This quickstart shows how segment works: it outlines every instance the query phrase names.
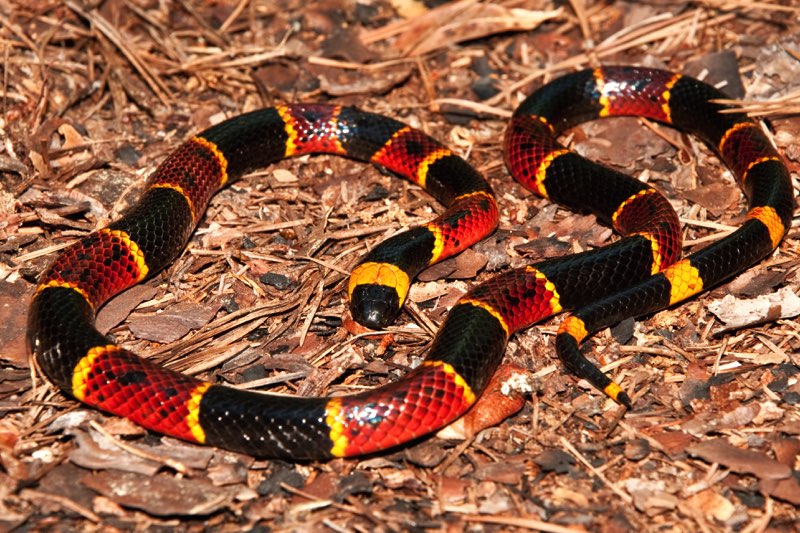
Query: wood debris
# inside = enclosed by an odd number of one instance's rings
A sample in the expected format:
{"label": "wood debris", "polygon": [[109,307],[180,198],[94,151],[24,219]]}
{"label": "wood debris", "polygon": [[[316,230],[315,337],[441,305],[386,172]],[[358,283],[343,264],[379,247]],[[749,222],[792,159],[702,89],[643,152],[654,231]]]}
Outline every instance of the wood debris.
{"label": "wood debris", "polygon": [[[0,347],[0,530],[112,529],[401,531],[415,529],[502,531],[791,531],[800,521],[800,413],[799,236],[796,223],[776,253],[746,274],[691,301],[596,335],[587,349],[636,399],[628,414],[566,373],[552,356],[558,318],[513,336],[505,360],[526,387],[494,398],[501,416],[477,417],[456,437],[450,432],[375,457],[302,464],[263,460],[164,438],[71,401],[45,382],[27,357],[25,312],[37,277],[59,249],[112,219],[138,199],[144,179],[183,139],[229,116],[290,100],[337,102],[392,116],[434,135],[485,173],[499,194],[500,230],[468,252],[423,274],[399,323],[377,334],[354,325],[346,310],[346,275],[363,252],[404,227],[431,219],[440,208],[424,191],[365,165],[334,157],[306,157],[259,170],[216,195],[185,253],[168,269],[100,311],[101,327],[127,348],[176,369],[249,390],[290,394],[349,394],[392,381],[419,364],[433,333],[454,301],[470,287],[510,267],[610,243],[614,235],[593,220],[534,197],[511,179],[502,164],[502,136],[509,114],[529,91],[559,74],[587,66],[629,63],[678,69],[719,84],[746,112],[763,119],[800,187],[800,11],[792,0],[675,2],[510,0],[449,2],[394,0],[159,2],[143,0],[11,0],[0,8]],[[744,202],[730,175],[700,142],[668,128],[631,118],[580,125],[563,140],[591,158],[652,182],[670,196],[684,224],[686,254],[726,234],[740,223]]]}

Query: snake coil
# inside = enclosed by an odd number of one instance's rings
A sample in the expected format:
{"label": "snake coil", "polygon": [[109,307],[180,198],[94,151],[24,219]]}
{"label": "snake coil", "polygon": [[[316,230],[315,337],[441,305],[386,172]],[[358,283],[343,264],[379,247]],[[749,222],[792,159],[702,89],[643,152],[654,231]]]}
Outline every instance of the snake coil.
{"label": "snake coil", "polygon": [[[448,208],[438,219],[393,237],[364,257],[353,271],[348,290],[354,318],[371,327],[383,327],[400,312],[411,281],[421,269],[459,252],[493,231],[499,216],[492,188],[472,167],[430,137],[395,120],[346,107],[302,104],[269,108],[232,118],[197,135],[173,152],[149,179],[143,198],[119,220],[64,250],[41,278],[30,308],[29,339],[39,365],[54,384],[81,401],[161,433],[255,455],[301,459],[359,455],[384,450],[427,434],[457,419],[473,405],[502,358],[511,334],[562,310],[573,310],[559,328],[555,346],[565,366],[628,407],[629,396],[580,353],[579,344],[592,332],[628,317],[653,312],[682,301],[746,269],[777,247],[790,224],[794,202],[788,170],[760,126],[741,113],[721,113],[727,107],[712,102],[723,94],[692,78],[660,70],[631,67],[606,67],[569,74],[537,90],[516,110],[505,135],[504,152],[507,166],[516,179],[538,194],[576,210],[589,211],[626,237],[609,246],[508,271],[475,287],[452,308],[422,364],[394,383],[355,395],[329,398],[305,398],[265,395],[221,386],[173,372],[140,358],[100,334],[93,326],[95,313],[110,297],[162,270],[182,251],[212,196],[221,187],[250,170],[297,154],[330,153],[379,164],[423,187]],[[560,146],[555,138],[563,130],[586,120],[619,115],[641,115],[685,130],[703,139],[733,172],[750,201],[745,222],[732,234],[682,260],[679,222],[668,201],[648,185],[595,164]]]}

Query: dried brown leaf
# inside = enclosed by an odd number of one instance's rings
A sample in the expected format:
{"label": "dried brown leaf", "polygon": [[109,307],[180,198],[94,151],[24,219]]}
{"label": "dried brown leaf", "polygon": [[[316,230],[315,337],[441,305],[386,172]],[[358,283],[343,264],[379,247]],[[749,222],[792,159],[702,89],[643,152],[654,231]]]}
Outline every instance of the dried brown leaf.
{"label": "dried brown leaf", "polygon": [[149,476],[127,472],[119,472],[103,471],[82,477],[80,482],[84,485],[124,507],[139,509],[155,516],[204,516],[229,506],[235,494],[234,490],[217,486],[199,479],[177,478],[165,474],[153,476]]}
{"label": "dried brown leaf", "polygon": [[769,457],[762,452],[748,449],[737,448],[721,438],[716,438],[691,445],[686,449],[690,454],[700,457],[711,463],[718,463],[736,472],[752,474],[762,479],[774,480],[785,479],[792,474],[791,468]]}

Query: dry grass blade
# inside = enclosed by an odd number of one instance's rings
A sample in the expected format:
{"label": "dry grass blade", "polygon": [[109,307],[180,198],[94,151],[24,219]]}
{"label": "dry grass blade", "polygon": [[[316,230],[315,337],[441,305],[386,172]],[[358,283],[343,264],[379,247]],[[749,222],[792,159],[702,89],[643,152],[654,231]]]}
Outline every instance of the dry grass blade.
{"label": "dry grass blade", "polygon": [[181,41],[177,39],[171,34],[170,30],[148,12],[137,5],[131,0],[125,0],[125,6],[148,24],[148,31],[153,37],[153,41],[158,48],[166,57],[170,57],[177,62],[186,61],[185,54]]}
{"label": "dry grass blade", "polygon": [[586,41],[592,43],[593,41],[591,29],[589,22],[589,18],[586,11],[584,0],[570,0],[570,4],[578,20],[582,35]]}
{"label": "dry grass blade", "polygon": [[142,354],[146,358],[165,353],[173,353],[177,356],[181,352],[196,346],[200,343],[211,339],[223,333],[250,322],[295,308],[303,302],[311,292],[310,287],[305,287],[298,295],[297,299],[284,302],[267,304],[237,311],[224,316],[210,323],[193,336],[182,341],[152,349]]}
{"label": "dry grass blade", "polygon": [[22,263],[41,257],[48,255],[69,247],[77,241],[70,241],[50,246],[21,255],[17,257],[17,262]]}
{"label": "dry grass blade", "polygon": [[422,55],[458,43],[504,32],[532,30],[546,21],[559,17],[564,13],[562,9],[543,11],[518,8],[509,8],[501,5],[485,3],[478,3],[473,0],[465,0],[452,4],[446,4],[426,12],[417,17],[370,32],[362,35],[362,40],[366,45],[399,34],[395,46],[402,51],[403,55]]}
{"label": "dry grass blade", "polygon": [[299,346],[303,346],[305,342],[307,334],[322,301],[324,294],[324,281],[320,280],[316,289],[316,295],[312,301],[306,317],[299,331]]}
{"label": "dry grass blade", "polygon": [[445,12],[449,14],[454,14],[469,7],[478,3],[478,0],[463,0],[449,5],[444,5],[423,14],[417,17],[405,19],[397,22],[391,23],[379,28],[362,33],[360,36],[361,41],[366,45],[385,40],[400,34],[404,33],[421,24],[420,19],[430,17],[430,12],[438,12],[434,17],[438,17],[440,13]]}
{"label": "dry grass blade", "polygon": [[[286,56],[286,51],[281,48],[275,50],[264,52],[262,47],[249,47],[237,50],[228,50],[216,53],[184,63],[177,69],[169,73],[180,72],[194,72],[204,70],[215,70],[250,67],[255,67],[278,58]],[[241,56],[234,59],[229,58],[237,55]]]}
{"label": "dry grass blade", "polygon": [[787,6],[778,4],[777,2],[768,2],[748,0],[703,0],[702,4],[712,8],[723,10],[737,10],[750,11],[761,10],[800,14],[800,7]]}
{"label": "dry grass blade", "polygon": [[224,22],[220,25],[219,32],[222,33],[226,33],[230,27],[241,14],[249,4],[251,0],[240,0],[237,5],[231,13]]}
{"label": "dry grass blade", "polygon": [[631,504],[633,500],[630,495],[618,488],[616,485],[606,478],[604,474],[591,464],[564,436],[560,437],[560,441],[563,447],[578,460],[607,486],[626,503]]}
{"label": "dry grass blade", "polygon": [[88,21],[122,53],[140,74],[145,82],[164,105],[169,105],[171,101],[171,96],[170,92],[160,79],[128,44],[130,38],[122,35],[112,24],[95,11],[88,12],[84,10],[76,3],[72,1],[67,1],[66,5],[77,14]]}
{"label": "dry grass blade", "polygon": [[406,58],[394,59],[375,63],[365,64],[339,60],[317,56],[310,56],[307,63],[317,65],[338,68],[348,70],[358,70],[371,72],[393,67],[399,65],[417,62],[414,58]]}
{"label": "dry grass blade", "polygon": [[468,109],[477,113],[495,116],[506,119],[510,118],[512,113],[508,110],[497,107],[476,102],[469,100],[453,98],[440,98],[432,101],[434,107],[433,111],[439,111],[439,107],[443,105],[451,105],[463,109]]}
{"label": "dry grass blade", "polygon": [[92,420],[89,425],[96,431],[105,437],[110,442],[121,449],[135,456],[167,466],[185,475],[190,473],[191,469],[181,462],[172,458],[148,452],[137,447],[129,444],[117,438],[105,429],[97,422]]}
{"label": "dry grass blade", "polygon": [[226,37],[217,32],[205,19],[205,18],[198,13],[193,4],[185,0],[178,0],[178,2],[184,10],[194,18],[202,32],[204,38],[218,47],[224,47],[228,45],[228,41]]}
{"label": "dry grass blade", "polygon": [[467,522],[487,524],[493,524],[540,531],[547,533],[576,533],[576,529],[546,522],[538,519],[524,517],[502,516],[476,515],[464,515],[462,518]]}
{"label": "dry grass blade", "polygon": [[30,499],[45,500],[54,503],[80,515],[90,521],[98,524],[103,522],[101,517],[85,507],[66,497],[32,489],[24,489],[21,494],[22,497]]}
{"label": "dry grass blade", "polygon": [[733,20],[737,15],[733,14],[721,15],[710,19],[700,12],[694,11],[666,20],[660,17],[652,18],[649,23],[644,25],[635,32],[625,31],[610,37],[593,49],[591,53],[580,54],[547,67],[535,70],[520,80],[484,102],[487,105],[495,105],[509,98],[514,92],[527,86],[533,81],[549,74],[567,69],[576,68],[589,64],[592,55],[600,59],[613,56],[623,51],[669,39],[685,38],[700,30],[716,26]]}
{"label": "dry grass blade", "polygon": [[714,100],[718,103],[733,106],[735,109],[724,110],[723,113],[729,113],[744,112],[753,117],[766,118],[771,118],[791,116],[800,114],[800,88],[779,97],[775,97],[768,101],[725,99]]}
{"label": "dry grass blade", "polygon": [[308,372],[304,371],[298,371],[294,372],[288,372],[271,377],[258,379],[246,382],[241,384],[233,385],[235,389],[248,390],[284,383],[298,379],[302,379],[308,376]]}

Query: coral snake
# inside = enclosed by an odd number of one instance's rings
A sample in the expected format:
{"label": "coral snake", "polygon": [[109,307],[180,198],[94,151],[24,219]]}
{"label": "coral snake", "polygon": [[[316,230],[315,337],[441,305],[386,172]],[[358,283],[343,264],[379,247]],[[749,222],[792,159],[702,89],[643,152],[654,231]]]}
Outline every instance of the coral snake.
{"label": "coral snake", "polygon": [[[41,369],[59,387],[81,401],[161,433],[255,455],[301,459],[359,455],[387,449],[432,432],[462,415],[473,405],[502,358],[510,334],[565,309],[573,310],[558,329],[555,348],[567,368],[630,408],[630,398],[579,351],[579,344],[592,332],[628,317],[653,312],[681,301],[740,272],[775,249],[789,227],[795,204],[788,170],[759,125],[740,112],[722,113],[721,92],[692,78],[660,70],[632,67],[606,67],[563,76],[534,92],[516,110],[504,137],[505,164],[517,180],[538,194],[573,209],[591,212],[626,237],[609,246],[508,271],[473,288],[450,311],[422,364],[395,382],[351,396],[315,398],[266,395],[213,384],[162,368],[113,343],[93,327],[95,313],[110,297],[163,269],[181,252],[212,196],[220,187],[250,170],[290,156],[315,152],[333,153],[381,165],[423,187],[448,208],[438,219],[400,234],[374,249],[354,268],[348,290],[353,317],[371,327],[383,327],[400,311],[412,278],[424,267],[458,252],[495,230],[499,211],[490,187],[466,162],[423,133],[388,118],[345,107],[304,104],[273,107],[235,117],[210,128],[183,144],[152,174],[143,197],[120,220],[68,247],[42,276],[30,308],[29,339]],[[588,161],[556,143],[557,134],[585,120],[618,115],[640,115],[693,133],[710,146],[734,174],[750,201],[747,213],[738,230],[681,260],[679,220],[667,201],[649,185]]]}

